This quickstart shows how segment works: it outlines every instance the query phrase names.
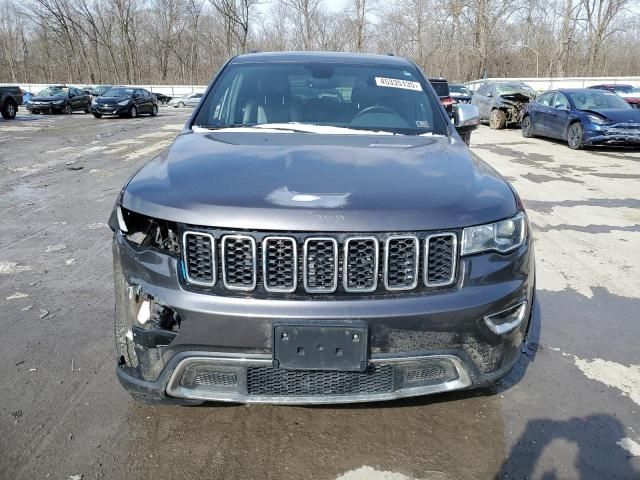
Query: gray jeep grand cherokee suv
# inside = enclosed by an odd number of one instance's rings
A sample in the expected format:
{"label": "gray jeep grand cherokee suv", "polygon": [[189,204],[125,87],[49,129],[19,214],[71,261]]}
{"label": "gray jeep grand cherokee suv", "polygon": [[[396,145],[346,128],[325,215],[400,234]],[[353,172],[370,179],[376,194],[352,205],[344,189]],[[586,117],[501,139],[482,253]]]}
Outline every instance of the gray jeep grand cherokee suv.
{"label": "gray jeep grand cherokee suv", "polygon": [[139,400],[186,404],[207,401],[294,403],[327,403],[383,400],[491,385],[512,370],[527,333],[534,295],[534,253],[527,218],[519,198],[505,179],[471,153],[456,131],[477,125],[477,108],[467,105],[458,106],[452,123],[423,73],[410,61],[392,56],[315,53],[263,53],[235,56],[220,70],[180,135],[165,152],[138,171],[122,189],[111,217],[116,299],[115,322],[119,381]]}

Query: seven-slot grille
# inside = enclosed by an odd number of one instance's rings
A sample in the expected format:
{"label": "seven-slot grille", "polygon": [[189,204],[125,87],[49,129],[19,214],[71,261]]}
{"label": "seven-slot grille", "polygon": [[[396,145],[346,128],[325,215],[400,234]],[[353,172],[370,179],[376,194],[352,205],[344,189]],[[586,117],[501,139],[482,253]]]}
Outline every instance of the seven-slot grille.
{"label": "seven-slot grille", "polygon": [[[284,235],[270,235],[262,233],[238,234],[219,231],[204,232],[188,231],[183,234],[185,281],[196,286],[213,287],[219,277],[227,290],[253,291],[257,289],[272,293],[298,293],[329,294],[337,291],[351,293],[380,293],[449,286],[455,283],[457,268],[457,234],[453,232],[429,234],[377,234],[366,236],[339,234],[335,236],[315,236],[306,234]],[[215,292],[221,292],[217,286]]]}

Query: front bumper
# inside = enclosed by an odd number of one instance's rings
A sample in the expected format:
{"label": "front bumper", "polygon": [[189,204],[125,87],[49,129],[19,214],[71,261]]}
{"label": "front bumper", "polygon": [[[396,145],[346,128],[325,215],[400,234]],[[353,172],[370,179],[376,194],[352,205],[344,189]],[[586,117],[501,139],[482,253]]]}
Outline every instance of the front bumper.
{"label": "front bumper", "polygon": [[597,126],[589,129],[585,129],[583,137],[583,143],[586,145],[606,145],[610,144],[625,145],[640,145],[640,127],[636,126],[635,128],[624,128],[604,126]]}
{"label": "front bumper", "polygon": [[[483,254],[461,258],[459,280],[454,288],[427,295],[399,295],[386,298],[342,298],[334,300],[281,300],[214,296],[185,291],[178,280],[179,259],[155,250],[137,247],[117,233],[114,240],[114,274],[124,277],[118,288],[129,287],[178,313],[182,320],[176,336],[165,346],[134,345],[141,365],[134,369],[120,361],[117,370],[119,381],[129,390],[161,401],[173,398],[251,403],[290,403],[302,404],[374,401],[486,386],[507,374],[515,365],[527,331],[533,302],[534,274],[533,248],[530,241],[509,255]],[[296,387],[294,395],[280,388],[271,392],[250,385],[247,379],[259,369],[269,385],[280,378],[282,369],[272,368],[272,327],[274,322],[283,319],[300,321],[321,320],[341,321],[366,320],[369,330],[370,366],[386,365],[391,367],[390,387],[385,390],[335,389],[335,385],[363,381],[360,377],[339,376],[333,381],[330,372],[325,376],[330,386],[307,390],[318,377],[308,378],[301,374],[289,382]],[[528,302],[526,319],[513,331],[505,335],[494,334],[483,321],[485,315],[501,311],[524,300]],[[199,364],[208,377],[230,374],[235,380],[196,388],[185,383],[183,377],[190,364]],[[403,383],[401,379],[408,363],[417,371],[430,371],[435,361],[445,373],[416,386]],[[116,291],[116,298],[129,298],[130,294]],[[422,372],[411,377],[426,378]]]}
{"label": "front bumper", "polygon": [[129,105],[123,106],[116,105],[114,106],[91,105],[91,113],[97,113],[103,115],[119,115],[124,114],[128,112]]}
{"label": "front bumper", "polygon": [[52,104],[48,104],[36,105],[29,103],[26,107],[29,112],[36,113],[48,113],[59,112],[64,108],[64,104],[56,105]]}

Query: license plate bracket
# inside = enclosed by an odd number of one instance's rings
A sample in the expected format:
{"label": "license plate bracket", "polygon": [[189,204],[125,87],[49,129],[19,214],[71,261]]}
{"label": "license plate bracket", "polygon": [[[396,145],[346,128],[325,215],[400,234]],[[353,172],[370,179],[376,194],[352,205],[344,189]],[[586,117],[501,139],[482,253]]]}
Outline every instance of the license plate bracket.
{"label": "license plate bracket", "polygon": [[362,371],[366,369],[368,361],[368,326],[366,321],[356,321],[346,322],[331,322],[321,321],[301,324],[300,322],[278,322],[273,325],[273,367],[291,370],[319,370]]}

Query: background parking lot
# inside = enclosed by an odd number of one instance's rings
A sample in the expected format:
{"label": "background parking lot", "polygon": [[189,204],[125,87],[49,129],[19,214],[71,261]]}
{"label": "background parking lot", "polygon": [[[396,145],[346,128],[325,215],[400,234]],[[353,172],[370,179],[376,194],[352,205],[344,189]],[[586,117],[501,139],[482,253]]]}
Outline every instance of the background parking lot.
{"label": "background parking lot", "polygon": [[530,341],[513,373],[491,392],[465,392],[380,404],[332,407],[249,406],[210,404],[200,407],[148,407],[133,402],[115,377],[110,231],[105,224],[120,186],[146,161],[162,151],[182,127],[190,111],[163,108],[157,118],[97,120],[88,115],[30,116],[22,112],[14,122],[0,121],[0,325],[2,332],[0,395],[0,479],[68,478],[78,474],[84,479],[208,478],[251,479],[405,479],[540,478],[640,478],[640,291],[640,151],[624,149],[569,150],[564,143],[541,139],[523,139],[518,130],[493,131],[484,126],[472,135],[471,149],[512,182],[525,202],[534,233],[537,262],[537,311]]}

